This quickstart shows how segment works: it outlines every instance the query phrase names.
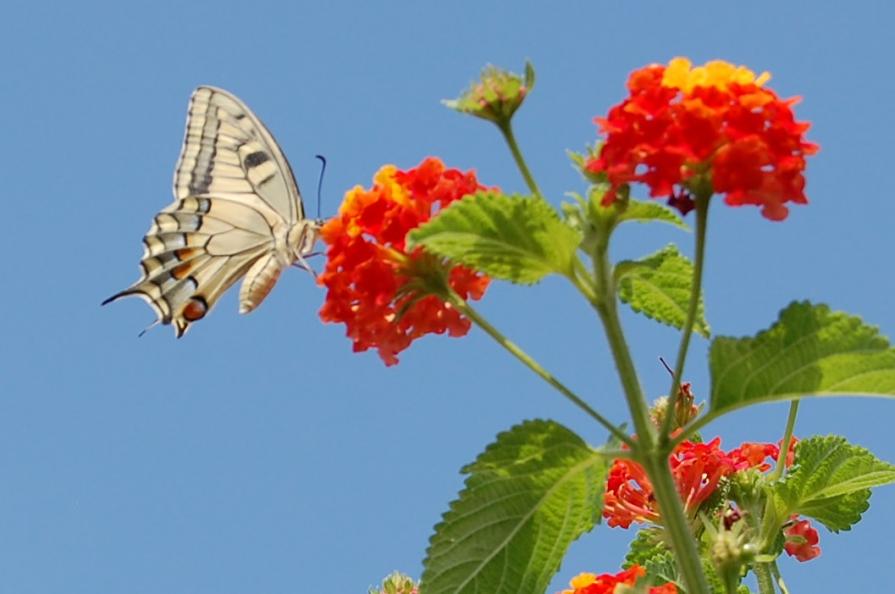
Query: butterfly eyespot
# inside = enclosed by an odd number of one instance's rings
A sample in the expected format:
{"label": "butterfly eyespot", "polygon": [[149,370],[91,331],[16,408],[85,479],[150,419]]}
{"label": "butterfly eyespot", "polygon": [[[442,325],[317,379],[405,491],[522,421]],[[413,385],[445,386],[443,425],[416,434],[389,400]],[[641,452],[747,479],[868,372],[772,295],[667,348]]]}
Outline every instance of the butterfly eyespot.
{"label": "butterfly eyespot", "polygon": [[183,310],[182,315],[184,319],[190,322],[194,322],[203,318],[206,314],[208,310],[207,304],[204,298],[200,296],[194,296],[188,301]]}

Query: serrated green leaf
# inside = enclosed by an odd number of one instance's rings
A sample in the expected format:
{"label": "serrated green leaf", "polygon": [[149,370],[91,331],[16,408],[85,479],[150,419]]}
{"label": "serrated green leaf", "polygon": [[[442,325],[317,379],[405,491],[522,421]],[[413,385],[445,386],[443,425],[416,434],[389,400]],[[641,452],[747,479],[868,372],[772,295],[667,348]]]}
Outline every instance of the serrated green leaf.
{"label": "serrated green leaf", "polygon": [[622,212],[618,218],[618,223],[627,222],[664,222],[675,226],[684,230],[689,230],[689,227],[678,214],[669,208],[655,201],[645,201],[630,199],[626,209]]}
{"label": "serrated green leaf", "polygon": [[668,547],[663,540],[663,535],[660,529],[651,528],[647,528],[639,531],[635,537],[630,543],[623,568],[627,569],[633,565],[645,566],[650,562],[654,560],[663,564],[666,557],[673,559],[672,554]]}
{"label": "serrated green leaf", "polygon": [[[693,277],[693,264],[672,244],[641,260],[619,262],[615,269],[619,298],[634,310],[660,322],[680,329],[685,324]],[[711,332],[705,320],[702,299],[700,298],[694,330],[705,337]]]}
{"label": "serrated green leaf", "polygon": [[876,328],[864,324],[860,318],[803,301],[792,303],[782,311],[776,324],[752,338],[717,337],[710,346],[710,364],[712,383],[709,418],[714,418],[737,408],[759,402],[795,399],[807,396],[857,395],[880,396],[895,396],[895,351]]}
{"label": "serrated green leaf", "polygon": [[407,241],[410,246],[421,245],[429,252],[440,255],[496,278],[524,284],[536,283],[550,273],[566,274],[571,272],[580,237],[579,233],[559,219],[555,210],[544,200],[536,197],[511,197],[491,192],[478,192],[453,203],[428,222],[410,234]]}
{"label": "serrated green leaf", "polygon": [[468,476],[463,490],[435,529],[427,553],[420,589],[427,594],[542,594],[558,569],[569,544],[596,524],[601,513],[602,495],[608,461],[571,431],[552,421],[535,420],[523,423],[500,435],[474,462],[463,469]]}
{"label": "serrated green leaf", "polygon": [[778,515],[783,519],[793,514],[799,514],[816,519],[832,531],[847,530],[860,519],[861,515],[869,506],[870,488],[895,482],[895,466],[878,459],[866,449],[849,443],[841,436],[811,437],[800,442],[797,447],[794,466],[791,472],[772,486]]}

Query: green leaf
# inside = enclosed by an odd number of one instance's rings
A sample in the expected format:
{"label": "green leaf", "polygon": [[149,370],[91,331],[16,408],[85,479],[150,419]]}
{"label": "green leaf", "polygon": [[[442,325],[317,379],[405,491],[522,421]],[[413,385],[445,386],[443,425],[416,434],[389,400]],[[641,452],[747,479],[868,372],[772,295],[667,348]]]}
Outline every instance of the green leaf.
{"label": "green leaf", "polygon": [[468,476],[463,490],[435,529],[424,565],[420,591],[429,594],[487,593],[492,594],[542,594],[558,569],[569,544],[594,526],[600,517],[604,484],[608,461],[571,431],[552,421],[534,420],[518,425],[500,435],[474,462],[463,469]]}
{"label": "green leaf", "polygon": [[895,396],[895,351],[877,329],[863,323],[860,318],[832,311],[826,305],[815,305],[808,302],[794,302],[785,308],[775,324],[753,338],[717,337],[710,346],[710,365],[712,384],[709,419],[740,407],[760,402],[794,399],[807,396],[859,395],[878,396]]}
{"label": "green leaf", "polygon": [[652,201],[644,201],[631,199],[628,204],[626,209],[622,212],[618,218],[618,223],[627,222],[664,222],[675,226],[684,230],[689,230],[689,227],[676,212],[658,202]]}
{"label": "green leaf", "polygon": [[841,436],[811,437],[800,442],[797,447],[794,466],[791,472],[772,486],[777,513],[780,518],[787,518],[793,514],[799,514],[816,519],[832,531],[847,530],[861,518],[861,514],[869,507],[870,488],[895,482],[895,466],[880,460],[866,449],[849,443]]}
{"label": "green leaf", "polygon": [[634,565],[638,565],[646,569],[646,578],[637,584],[643,584],[650,585],[662,585],[668,582],[679,583],[678,569],[673,554],[665,543],[661,529],[655,528],[647,528],[639,531],[631,543],[623,565],[624,570]]}
{"label": "green leaf", "polygon": [[652,562],[660,564],[664,564],[667,558],[673,562],[673,557],[671,552],[663,540],[661,529],[653,528],[646,528],[639,531],[631,542],[622,568],[627,569],[633,565],[645,566]]}
{"label": "green leaf", "polygon": [[536,283],[549,273],[570,274],[581,235],[560,219],[555,211],[545,200],[535,197],[511,197],[491,192],[478,192],[453,203],[428,222],[411,233],[408,238],[408,246],[422,245],[429,252],[446,257],[495,278],[526,284]]}
{"label": "green leaf", "polygon": [[[693,273],[693,264],[672,244],[653,254],[639,261],[624,261],[617,264],[615,274],[620,299],[634,310],[660,322],[680,329],[684,325],[691,292]],[[700,298],[694,330],[705,337],[711,332],[705,320],[702,299]]]}

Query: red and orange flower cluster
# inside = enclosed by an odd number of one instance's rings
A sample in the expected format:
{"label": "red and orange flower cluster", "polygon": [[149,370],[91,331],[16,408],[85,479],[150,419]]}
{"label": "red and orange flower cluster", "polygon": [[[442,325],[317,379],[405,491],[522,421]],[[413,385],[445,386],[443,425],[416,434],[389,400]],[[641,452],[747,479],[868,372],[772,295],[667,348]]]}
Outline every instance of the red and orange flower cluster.
{"label": "red and orange flower cluster", "polygon": [[[573,578],[570,582],[571,589],[564,590],[560,594],[613,594],[618,585],[634,586],[639,579],[646,575],[645,569],[638,565],[633,565],[629,568],[617,574],[604,574],[598,575],[590,573],[582,573]],[[678,590],[675,584],[669,582],[661,586],[653,587],[648,590],[648,594],[677,594]]]}
{"label": "red and orange flower cluster", "polygon": [[[684,441],[676,447],[669,461],[678,492],[688,512],[693,513],[715,492],[721,479],[743,470],[754,468],[763,472],[771,469],[771,463],[779,456],[779,447],[773,444],[745,443],[727,453],[720,448],[720,437],[706,443]],[[653,488],[643,468],[635,462],[627,459],[617,459],[609,471],[602,515],[607,518],[609,526],[627,528],[633,523],[660,523],[660,513],[653,492]],[[786,458],[789,465],[793,462],[795,439]]]}
{"label": "red and orange flower cluster", "polygon": [[761,206],[763,215],[770,220],[782,220],[789,214],[785,202],[806,203],[804,171],[806,156],[816,153],[819,147],[803,138],[810,124],[796,121],[792,108],[799,98],[783,100],[763,86],[770,77],[766,72],[757,77],[751,70],[722,61],[713,61],[695,68],[686,58],[675,58],[667,65],[650,65],[632,73],[628,81],[629,97],[595,120],[606,139],[599,153],[586,164],[587,171],[605,176],[610,187],[604,198],[604,204],[612,203],[621,187],[633,182],[646,183],[652,197],[669,197],[669,203],[685,213],[692,207],[692,195],[708,188],[711,193],[725,194],[725,203],[736,206],[750,204]]}
{"label": "red and orange flower cluster", "polygon": [[[781,452],[778,445],[767,443],[745,443],[727,452],[720,449],[720,437],[706,443],[682,442],[668,459],[676,486],[687,513],[694,514],[705,501],[715,493],[721,480],[738,472],[753,469],[763,472],[770,470]],[[651,484],[643,468],[637,463],[627,459],[616,459],[610,469],[607,481],[602,514],[608,521],[609,526],[627,528],[633,523],[661,523],[661,517]],[[787,538],[785,549],[787,553],[801,561],[807,561],[819,555],[818,534],[808,521],[793,517],[793,524],[784,531]],[[797,440],[793,438],[786,456],[786,466],[793,465]]]}
{"label": "red and orange flower cluster", "polygon": [[[467,334],[470,323],[448,304],[433,295],[421,296],[405,291],[409,279],[405,272],[426,256],[420,249],[406,252],[406,237],[409,232],[429,220],[437,210],[466,195],[485,188],[478,183],[474,173],[448,169],[438,158],[428,158],[416,167],[404,172],[391,165],[382,167],[375,175],[373,186],[368,189],[357,186],[347,192],[337,215],[323,226],[321,236],[328,245],[326,266],[318,281],[327,288],[327,296],[319,316],[326,322],[344,323],[355,352],[375,348],[387,366],[397,363],[397,355],[415,339],[429,333],[448,333],[453,337]],[[480,299],[487,287],[490,279],[461,266],[455,266],[447,271],[449,286],[464,299]]]}

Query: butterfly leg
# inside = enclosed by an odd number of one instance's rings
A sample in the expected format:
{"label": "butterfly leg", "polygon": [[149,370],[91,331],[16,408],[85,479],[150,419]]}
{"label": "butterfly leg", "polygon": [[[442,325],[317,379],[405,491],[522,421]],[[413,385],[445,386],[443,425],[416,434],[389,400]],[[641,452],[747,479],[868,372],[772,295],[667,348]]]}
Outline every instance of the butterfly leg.
{"label": "butterfly leg", "polygon": [[[300,269],[302,269],[310,273],[316,282],[318,276],[316,272],[307,262],[304,257],[300,256],[298,258],[292,265]],[[322,255],[319,253],[312,253],[307,255],[310,256],[316,255]]]}

